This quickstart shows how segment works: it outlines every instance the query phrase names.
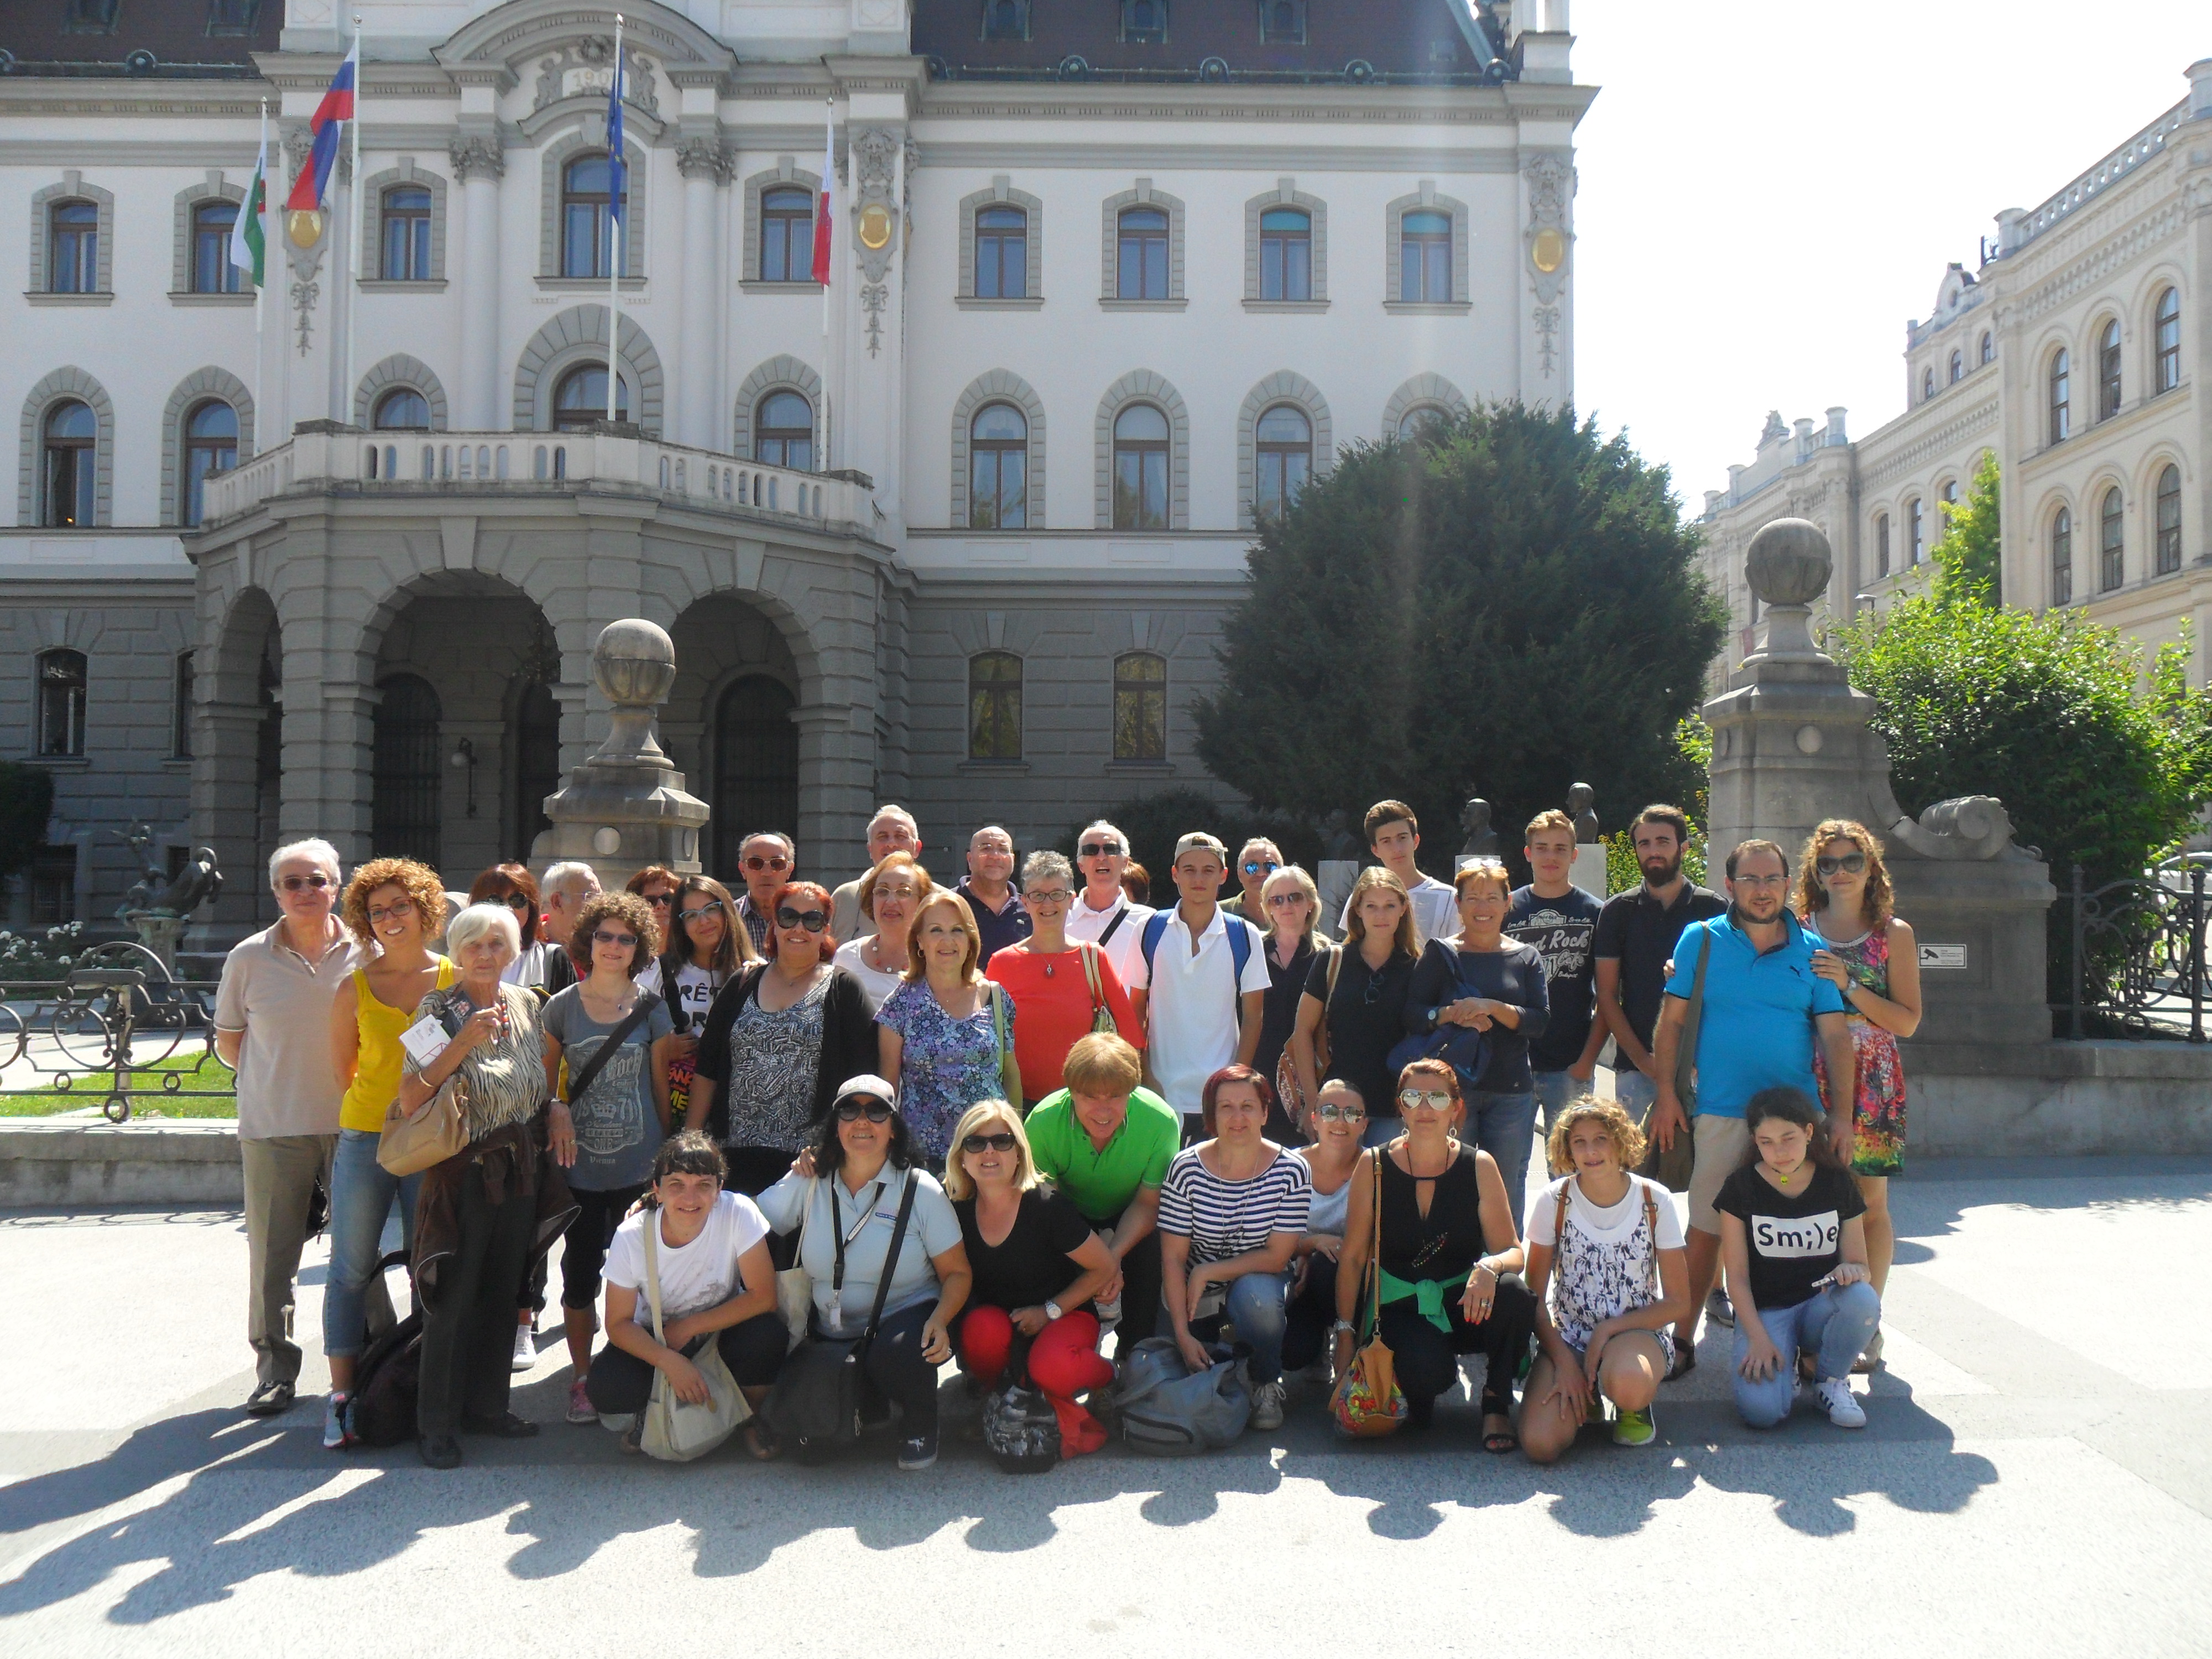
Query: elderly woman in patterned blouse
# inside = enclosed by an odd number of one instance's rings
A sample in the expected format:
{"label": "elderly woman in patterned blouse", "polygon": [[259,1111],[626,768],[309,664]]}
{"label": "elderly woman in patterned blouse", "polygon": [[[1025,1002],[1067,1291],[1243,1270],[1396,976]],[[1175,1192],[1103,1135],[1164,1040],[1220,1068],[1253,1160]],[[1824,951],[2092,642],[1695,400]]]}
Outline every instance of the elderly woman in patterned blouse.
{"label": "elderly woman in patterned blouse", "polygon": [[416,1016],[443,1026],[449,1038],[426,1066],[408,1054],[398,1106],[411,1116],[423,1111],[457,1075],[465,1091],[466,1146],[426,1173],[417,1209],[415,1266],[424,1310],[417,1425],[420,1455],[430,1468],[450,1468],[462,1462],[457,1431],[520,1439],[538,1430],[507,1407],[514,1310],[532,1260],[574,1206],[557,1168],[574,1162],[576,1137],[565,1105],[549,1100],[537,998],[526,989],[502,983],[501,973],[520,950],[517,922],[504,904],[482,902],[464,908],[447,930],[447,948],[460,970],[456,984],[423,997]]}

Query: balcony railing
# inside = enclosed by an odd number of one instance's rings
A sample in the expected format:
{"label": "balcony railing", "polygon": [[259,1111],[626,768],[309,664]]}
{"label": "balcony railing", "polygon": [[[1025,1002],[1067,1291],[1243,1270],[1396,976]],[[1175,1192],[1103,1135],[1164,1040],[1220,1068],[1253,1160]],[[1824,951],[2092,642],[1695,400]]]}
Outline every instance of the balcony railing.
{"label": "balcony railing", "polygon": [[207,523],[229,520],[270,498],[297,489],[343,488],[364,493],[521,494],[568,491],[584,484],[643,490],[673,501],[825,528],[835,525],[872,528],[872,504],[867,487],[847,478],[795,471],[655,441],[608,433],[464,432],[377,432],[338,428],[298,431],[291,440],[206,481]]}
{"label": "balcony railing", "polygon": [[2163,152],[2173,134],[2190,118],[2188,100],[2183,100],[2019,220],[2009,235],[2001,233],[2001,252],[2014,253],[2092,202],[2147,161]]}

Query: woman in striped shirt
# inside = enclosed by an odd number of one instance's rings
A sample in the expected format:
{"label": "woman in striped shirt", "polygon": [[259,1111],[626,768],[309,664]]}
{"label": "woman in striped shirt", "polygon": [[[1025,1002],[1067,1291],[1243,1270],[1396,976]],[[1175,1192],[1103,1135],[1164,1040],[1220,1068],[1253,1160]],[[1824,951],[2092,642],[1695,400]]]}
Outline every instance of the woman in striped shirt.
{"label": "woman in striped shirt", "polygon": [[1313,1186],[1306,1164],[1262,1134],[1273,1093],[1267,1080],[1248,1066],[1231,1065],[1216,1071],[1203,1085],[1201,1117],[1209,1138],[1180,1152],[1171,1165],[1161,1193],[1158,1217],[1164,1278],[1163,1300],[1185,1361],[1197,1370],[1213,1363],[1204,1345],[1229,1322],[1252,1350],[1249,1369],[1255,1388],[1251,1426],[1269,1431],[1282,1424],[1284,1392],[1280,1374],[1292,1255],[1307,1222]]}

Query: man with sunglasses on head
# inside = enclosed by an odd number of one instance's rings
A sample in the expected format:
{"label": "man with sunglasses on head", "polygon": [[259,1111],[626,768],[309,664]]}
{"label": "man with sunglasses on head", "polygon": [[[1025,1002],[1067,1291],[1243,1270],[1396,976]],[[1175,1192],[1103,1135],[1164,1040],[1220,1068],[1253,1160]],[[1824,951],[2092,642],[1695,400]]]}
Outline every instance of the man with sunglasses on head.
{"label": "man with sunglasses on head", "polygon": [[1129,863],[1129,841],[1115,825],[1102,820],[1084,828],[1077,841],[1077,867],[1085,884],[1069,909],[1065,934],[1071,944],[1097,944],[1112,963],[1141,1024],[1144,1018],[1148,973],[1139,942],[1144,923],[1155,913],[1152,907],[1133,903],[1122,888],[1121,878]]}
{"label": "man with sunglasses on head", "polygon": [[775,953],[773,910],[775,894],[792,878],[795,870],[795,843],[787,836],[774,831],[757,831],[746,836],[739,848],[740,871],[746,890],[738,900],[738,910],[757,951],[765,957]]}
{"label": "man with sunglasses on head", "polygon": [[365,950],[332,914],[341,890],[338,857],[328,842],[312,839],[278,848],[270,861],[270,883],[281,920],[232,948],[222,970],[215,1013],[216,1053],[234,1072],[249,1254],[248,1340],[256,1357],[257,1381],[245,1407],[251,1415],[276,1415],[292,1404],[303,1354],[293,1340],[295,1279],[306,1237],[308,1207],[319,1177],[325,1180],[338,1139],[340,1097],[330,1042],[332,1003],[339,989],[366,959]]}
{"label": "man with sunglasses on head", "polygon": [[869,823],[867,835],[867,865],[860,875],[838,887],[833,895],[832,932],[836,943],[842,945],[873,935],[877,932],[872,918],[860,910],[860,890],[869,872],[893,853],[903,852],[919,860],[922,849],[917,821],[910,811],[895,803],[881,806]]}
{"label": "man with sunglasses on head", "polygon": [[1244,843],[1233,870],[1239,884],[1239,891],[1222,902],[1221,908],[1229,915],[1244,916],[1264,933],[1269,931],[1269,922],[1260,891],[1267,878],[1283,866],[1284,860],[1279,848],[1267,839],[1255,836]]}

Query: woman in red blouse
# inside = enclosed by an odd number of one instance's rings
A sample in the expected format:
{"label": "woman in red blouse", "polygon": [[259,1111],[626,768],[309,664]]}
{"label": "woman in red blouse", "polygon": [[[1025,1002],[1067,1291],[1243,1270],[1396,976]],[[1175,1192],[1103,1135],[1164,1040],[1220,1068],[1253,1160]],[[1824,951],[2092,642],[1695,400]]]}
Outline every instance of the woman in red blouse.
{"label": "woman in red blouse", "polygon": [[1144,1026],[1107,955],[1092,944],[1071,945],[1066,938],[1066,921],[1079,884],[1068,859],[1054,851],[1032,853],[1024,865],[1020,884],[1022,902],[1034,925],[1030,936],[992,955],[986,975],[1006,988],[1019,1015],[1015,1029],[1015,1048],[1025,1101],[1034,1103],[1062,1087],[1062,1072],[1068,1052],[1078,1040],[1100,1027],[1099,1014],[1110,1016],[1110,1027],[1135,1046],[1144,1043]]}

